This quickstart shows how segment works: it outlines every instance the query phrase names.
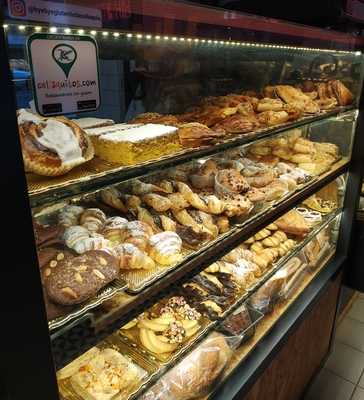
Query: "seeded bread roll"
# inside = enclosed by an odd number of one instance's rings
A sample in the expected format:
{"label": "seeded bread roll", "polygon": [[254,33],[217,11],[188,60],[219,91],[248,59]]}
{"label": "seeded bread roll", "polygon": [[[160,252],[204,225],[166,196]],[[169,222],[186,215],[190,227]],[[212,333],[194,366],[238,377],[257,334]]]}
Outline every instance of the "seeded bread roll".
{"label": "seeded bread roll", "polygon": [[63,305],[72,305],[81,303],[93,296],[103,287],[118,277],[119,271],[119,266],[115,257],[105,251],[96,250],[89,251],[80,256],[59,263],[58,267],[54,269],[48,278],[45,283],[47,293],[51,301]]}

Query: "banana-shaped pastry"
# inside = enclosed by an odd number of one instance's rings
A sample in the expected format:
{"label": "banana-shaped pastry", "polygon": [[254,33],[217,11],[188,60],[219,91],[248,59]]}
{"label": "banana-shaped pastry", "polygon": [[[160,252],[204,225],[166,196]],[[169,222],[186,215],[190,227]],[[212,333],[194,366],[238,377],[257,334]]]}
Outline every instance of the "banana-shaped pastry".
{"label": "banana-shaped pastry", "polygon": [[156,335],[152,330],[141,328],[140,331],[140,339],[143,346],[153,353],[158,354],[170,353],[178,348],[178,343],[169,343],[163,340],[163,336]]}
{"label": "banana-shaped pastry", "polygon": [[194,193],[188,185],[182,182],[176,182],[176,183],[178,190],[183,196],[188,203],[193,207],[205,212],[209,212],[208,206],[198,194]]}
{"label": "banana-shaped pastry", "polygon": [[160,212],[164,212],[170,209],[172,205],[172,201],[167,198],[158,194],[152,193],[148,194],[146,194],[142,196],[142,198],[143,202],[154,209],[155,211]]}

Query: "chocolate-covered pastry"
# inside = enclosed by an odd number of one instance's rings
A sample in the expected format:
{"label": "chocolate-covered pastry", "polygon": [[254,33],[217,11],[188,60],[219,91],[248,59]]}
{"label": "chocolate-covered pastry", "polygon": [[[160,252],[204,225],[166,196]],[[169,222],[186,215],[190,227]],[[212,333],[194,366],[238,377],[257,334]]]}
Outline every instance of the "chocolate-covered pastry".
{"label": "chocolate-covered pastry", "polygon": [[177,224],[176,227],[176,232],[181,238],[185,245],[192,248],[196,248],[202,245],[208,238],[208,237],[207,233],[203,232],[197,232],[192,229],[192,227],[186,226],[180,225],[182,224]]}
{"label": "chocolate-covered pastry", "polygon": [[62,240],[62,236],[65,228],[60,225],[54,225],[48,226],[40,224],[34,220],[33,226],[34,234],[36,242],[37,247],[51,246],[51,245],[63,243]]}
{"label": "chocolate-covered pastry", "polygon": [[244,305],[227,318],[225,320],[222,325],[224,329],[233,335],[238,335],[245,331],[250,325],[251,327],[252,321],[249,312],[246,306]]}
{"label": "chocolate-covered pastry", "polygon": [[71,305],[81,303],[96,294],[99,290],[110,282],[118,277],[119,271],[119,265],[115,257],[104,251],[100,250],[88,251],[81,255],[70,260],[66,260],[53,270],[45,283],[46,289],[49,296],[50,300],[63,305]]}

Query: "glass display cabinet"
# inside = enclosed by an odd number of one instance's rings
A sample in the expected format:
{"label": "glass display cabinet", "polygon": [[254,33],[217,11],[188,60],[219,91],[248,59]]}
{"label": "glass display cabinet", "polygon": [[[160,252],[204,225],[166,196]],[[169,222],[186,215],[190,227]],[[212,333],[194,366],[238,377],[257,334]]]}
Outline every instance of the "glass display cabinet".
{"label": "glass display cabinet", "polygon": [[[1,62],[0,96],[3,109],[0,117],[6,145],[1,164],[8,196],[2,195],[6,229],[5,249],[12,249],[11,263],[3,267],[3,316],[6,347],[1,350],[2,372],[1,389],[7,399],[16,400],[27,396],[51,399],[144,399],[186,400],[196,398],[232,399],[249,393],[295,330],[325,300],[320,330],[327,334],[317,339],[318,350],[307,367],[305,382],[295,385],[296,394],[301,392],[330,349],[342,274],[362,276],[346,263],[353,220],[361,185],[362,129],[363,39],[340,33],[186,3],[163,0],[141,1],[79,1],[55,2],[10,0],[3,9],[4,23],[0,32]],[[299,354],[291,373],[299,374]],[[304,340],[300,349],[310,352]]]}

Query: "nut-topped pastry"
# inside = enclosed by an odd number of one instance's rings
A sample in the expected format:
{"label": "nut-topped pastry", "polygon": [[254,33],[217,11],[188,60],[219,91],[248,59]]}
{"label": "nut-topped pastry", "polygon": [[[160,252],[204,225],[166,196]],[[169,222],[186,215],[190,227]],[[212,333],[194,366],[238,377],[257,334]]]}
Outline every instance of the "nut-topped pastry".
{"label": "nut-topped pastry", "polygon": [[76,166],[81,164],[93,158],[94,154],[94,150],[91,141],[82,129],[76,124],[70,120],[64,117],[45,118],[21,108],[18,112],[18,120],[20,140],[21,144],[25,167],[27,171],[40,175],[49,176],[63,175]]}
{"label": "nut-topped pastry", "polygon": [[115,257],[105,251],[96,250],[89,251],[80,256],[59,261],[57,268],[55,268],[45,282],[47,294],[51,300],[58,304],[67,305],[79,304],[96,294],[99,290],[110,282],[118,277],[119,271],[119,266]]}

